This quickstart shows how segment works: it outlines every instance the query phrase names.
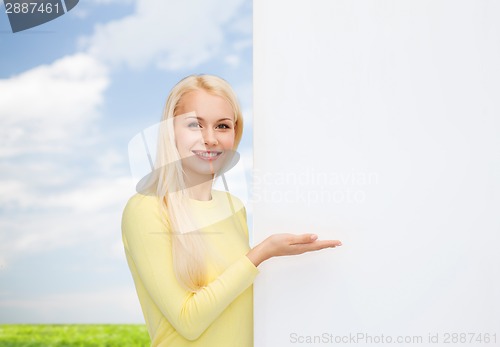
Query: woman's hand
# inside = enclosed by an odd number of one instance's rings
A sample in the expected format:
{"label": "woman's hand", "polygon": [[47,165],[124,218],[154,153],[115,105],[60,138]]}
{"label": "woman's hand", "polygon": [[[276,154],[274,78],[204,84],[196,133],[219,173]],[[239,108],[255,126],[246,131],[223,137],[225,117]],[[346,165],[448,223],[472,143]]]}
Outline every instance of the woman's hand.
{"label": "woman's hand", "polygon": [[296,255],[312,251],[320,250],[326,248],[331,248],[342,245],[339,240],[317,240],[317,235],[313,234],[304,234],[300,235],[288,234],[273,234],[247,253],[247,257],[251,260],[254,265],[257,266],[264,261],[272,257],[290,255]]}

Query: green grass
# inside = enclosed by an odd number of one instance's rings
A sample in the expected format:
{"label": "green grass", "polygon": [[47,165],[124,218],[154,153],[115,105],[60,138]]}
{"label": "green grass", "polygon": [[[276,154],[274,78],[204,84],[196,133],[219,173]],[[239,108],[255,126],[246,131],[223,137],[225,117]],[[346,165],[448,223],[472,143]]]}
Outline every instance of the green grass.
{"label": "green grass", "polygon": [[124,347],[131,346],[144,347],[149,346],[150,342],[148,334],[145,325],[26,325],[23,324],[19,325],[0,325],[0,347],[52,347],[75,346],[87,346]]}

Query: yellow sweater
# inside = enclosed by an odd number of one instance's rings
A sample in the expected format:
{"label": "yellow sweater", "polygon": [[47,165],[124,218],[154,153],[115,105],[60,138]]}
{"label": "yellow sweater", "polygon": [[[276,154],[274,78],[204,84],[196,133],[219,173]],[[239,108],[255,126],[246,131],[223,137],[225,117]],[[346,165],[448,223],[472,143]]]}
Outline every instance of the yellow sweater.
{"label": "yellow sweater", "polygon": [[[134,280],[136,289],[153,346],[249,347],[253,346],[253,289],[252,284],[259,271],[245,255],[249,250],[245,210],[241,202],[231,195],[234,208],[229,205],[228,192],[212,191],[212,200],[208,201],[191,200],[194,215],[208,225],[202,229],[208,242],[224,262],[224,270],[211,270],[209,284],[195,293],[187,291],[178,283],[173,270],[169,229],[160,217],[159,203],[156,197],[136,194],[129,201],[123,213],[122,226],[123,241],[128,264]],[[237,213],[228,213],[233,210]]]}

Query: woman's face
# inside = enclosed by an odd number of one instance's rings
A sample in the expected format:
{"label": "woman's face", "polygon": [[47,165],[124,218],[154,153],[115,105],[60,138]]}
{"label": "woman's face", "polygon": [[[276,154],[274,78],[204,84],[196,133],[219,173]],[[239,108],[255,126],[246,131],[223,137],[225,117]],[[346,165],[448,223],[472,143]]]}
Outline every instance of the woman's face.
{"label": "woman's face", "polygon": [[222,97],[208,93],[202,90],[196,90],[184,94],[179,101],[174,119],[174,130],[177,149],[182,159],[183,169],[187,176],[210,176],[219,171],[228,155],[232,154],[235,138],[234,112],[229,102]]}

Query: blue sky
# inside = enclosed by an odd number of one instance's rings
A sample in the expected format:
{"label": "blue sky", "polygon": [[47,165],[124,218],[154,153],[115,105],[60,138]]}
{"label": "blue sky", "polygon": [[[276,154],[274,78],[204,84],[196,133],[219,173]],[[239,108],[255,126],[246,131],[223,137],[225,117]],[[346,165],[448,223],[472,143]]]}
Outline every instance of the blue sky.
{"label": "blue sky", "polygon": [[82,0],[72,11],[46,24],[15,34],[11,33],[4,7],[0,6],[0,164],[0,323],[125,323],[142,322],[142,316],[123,252],[120,227],[121,212],[129,196],[134,193],[127,155],[127,143],[136,133],[158,121],[169,89],[182,77],[194,73],[212,73],[227,79],[238,93],[244,112],[246,127],[240,150],[247,163],[251,162],[252,70],[252,6],[249,0],[184,1],[180,2],[154,0]]}

